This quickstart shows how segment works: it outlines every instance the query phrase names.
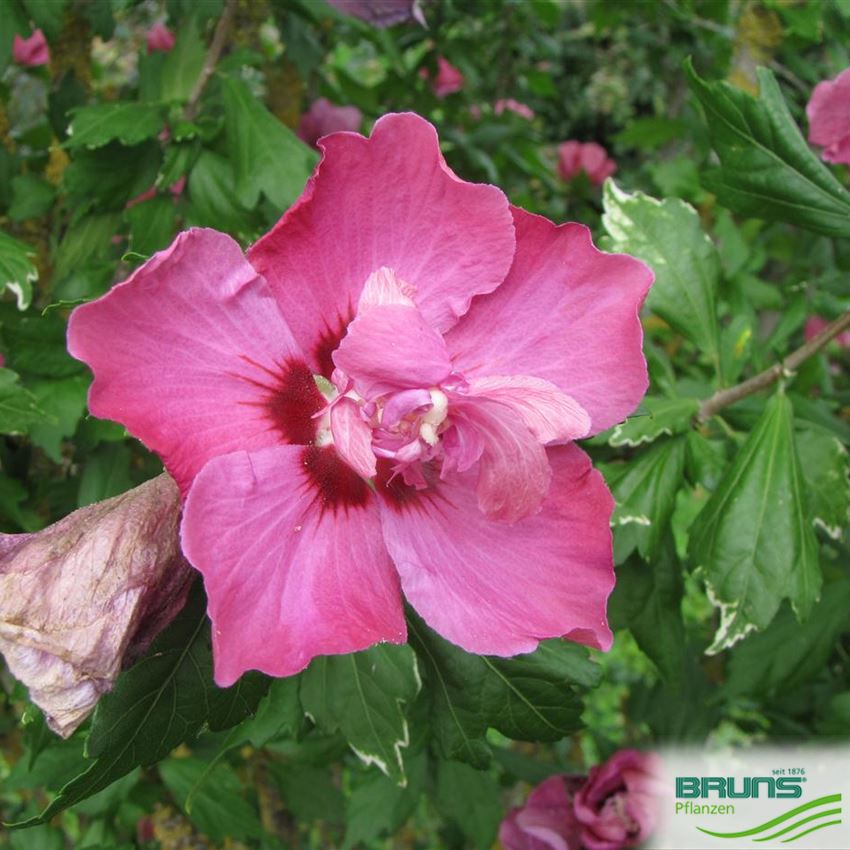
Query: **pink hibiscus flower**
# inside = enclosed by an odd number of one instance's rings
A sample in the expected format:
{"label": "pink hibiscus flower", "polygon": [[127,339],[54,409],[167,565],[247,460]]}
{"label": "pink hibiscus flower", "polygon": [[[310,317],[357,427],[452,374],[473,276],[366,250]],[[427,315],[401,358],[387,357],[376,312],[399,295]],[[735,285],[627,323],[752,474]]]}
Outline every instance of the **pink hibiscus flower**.
{"label": "pink hibiscus flower", "polygon": [[598,185],[615,172],[617,167],[615,162],[609,158],[604,148],[595,142],[583,143],[571,140],[561,144],[558,149],[559,157],[558,169],[561,177],[565,180],[571,180],[581,172],[586,173],[591,182]]}
{"label": "pink hibiscus flower", "polygon": [[49,48],[45,37],[41,29],[35,29],[29,38],[24,39],[17,33],[13,41],[13,61],[17,64],[28,67],[34,67],[46,65],[50,62]]}
{"label": "pink hibiscus flower", "polygon": [[639,845],[649,837],[655,827],[658,816],[658,804],[660,796],[660,760],[654,754],[628,749],[617,752],[605,763],[592,768],[585,784],[576,794],[574,801],[574,813],[582,828],[581,834],[582,846],[588,850],[621,850]]}
{"label": "pink hibiscus flower", "polygon": [[[824,330],[830,322],[821,316],[817,315],[812,315],[807,318],[804,329],[804,337],[806,342],[810,341]],[[844,331],[834,338],[834,343],[840,348],[850,348],[850,331]]]}
{"label": "pink hibiscus flower", "polygon": [[581,224],[558,226],[511,206],[499,188],[462,182],[445,164],[434,127],[412,113],[380,118],[370,138],[343,132],[322,139],[323,158],[301,198],[245,256],[232,238],[209,229],[190,229],[100,300],[78,307],[70,317],[69,350],[95,372],[88,402],[93,415],[118,420],[161,457],[185,497],[181,542],[189,560],[204,576],[213,628],[216,681],[227,686],[249,668],[280,676],[297,673],[316,655],[353,652],[382,641],[402,643],[407,639],[401,592],[433,628],[468,651],[506,656],[532,651],[543,638],[561,637],[608,649],[612,640],[604,609],[614,581],[609,520],[613,502],[602,479],[571,440],[606,429],[633,411],[648,385],[638,313],[653,274],[630,256],[599,253]]}
{"label": "pink hibiscus flower", "polygon": [[358,131],[362,121],[362,113],[356,106],[337,106],[325,98],[320,98],[312,103],[308,111],[302,115],[298,128],[297,134],[308,145],[315,147],[318,140],[324,136],[337,131]]}
{"label": "pink hibiscus flower", "polygon": [[806,112],[809,123],[809,141],[813,144],[824,148],[821,154],[822,159],[829,162],[844,164],[850,164],[850,67],[832,80],[824,80],[816,86],[806,107]]}
{"label": "pink hibiscus flower", "polygon": [[422,68],[419,75],[424,79],[430,81],[430,85],[436,97],[442,99],[451,94],[461,90],[465,83],[465,78],[461,71],[454,66],[442,56],[437,56],[437,73],[432,78],[427,68]]}
{"label": "pink hibiscus flower", "polygon": [[575,816],[573,808],[573,797],[585,778],[556,775],[545,780],[532,791],[524,805],[510,811],[500,825],[499,840],[506,850],[580,850],[580,835],[582,827]]}
{"label": "pink hibiscus flower", "polygon": [[500,99],[495,102],[494,107],[494,111],[496,115],[500,115],[505,111],[510,111],[530,121],[534,119],[535,115],[534,111],[527,105],[512,98]]}
{"label": "pink hibiscus flower", "polygon": [[151,53],[156,51],[165,52],[172,50],[175,44],[175,38],[171,31],[159,20],[146,32],[146,38],[147,52]]}

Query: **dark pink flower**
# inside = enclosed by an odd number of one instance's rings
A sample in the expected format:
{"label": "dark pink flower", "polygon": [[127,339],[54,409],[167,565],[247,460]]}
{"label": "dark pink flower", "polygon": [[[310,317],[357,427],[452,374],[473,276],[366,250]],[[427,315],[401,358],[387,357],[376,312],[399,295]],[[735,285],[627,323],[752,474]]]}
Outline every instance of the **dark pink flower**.
{"label": "dark pink flower", "polygon": [[360,127],[362,120],[362,112],[355,106],[337,106],[325,98],[320,98],[312,103],[308,111],[302,115],[298,128],[297,134],[307,144],[314,147],[319,139],[331,133],[341,131],[357,131]]}
{"label": "dark pink flower", "polygon": [[151,53],[156,51],[165,52],[172,50],[175,44],[175,38],[171,31],[159,20],[146,33],[147,52]]}
{"label": "dark pink flower", "polygon": [[612,640],[604,609],[614,581],[609,520],[613,503],[602,479],[572,440],[609,428],[634,410],[648,385],[638,312],[653,278],[648,268],[630,256],[600,253],[581,224],[554,225],[511,206],[498,187],[463,182],[446,166],[434,127],[414,114],[395,114],[379,119],[369,139],[353,133],[332,134],[321,141],[322,159],[300,200],[244,256],[234,239],[212,230],[190,229],[100,300],[76,308],[70,319],[69,350],[95,371],[88,404],[94,415],[118,420],[162,458],[186,498],[182,528],[183,551],[206,578],[218,683],[228,685],[252,667],[280,677],[302,670],[315,655],[354,652],[381,641],[404,642],[406,630],[400,590],[435,630],[468,651],[505,656],[532,651],[541,639],[560,636],[607,650]]}
{"label": "dark pink flower", "polygon": [[25,39],[18,34],[15,35],[13,43],[13,61],[20,65],[30,67],[42,66],[48,64],[50,60],[49,49],[46,39],[41,29],[35,29],[31,35]]}
{"label": "dark pink flower", "polygon": [[442,56],[437,56],[437,73],[432,78],[427,68],[422,68],[419,73],[422,78],[428,80],[435,95],[441,99],[462,89],[465,83],[465,78],[460,71]]}
{"label": "dark pink flower", "polygon": [[616,163],[609,158],[604,148],[595,142],[583,143],[571,140],[558,145],[559,159],[558,168],[560,176],[565,180],[571,180],[581,172],[585,172],[592,183],[599,185],[616,171]]}
{"label": "dark pink flower", "polygon": [[535,115],[534,111],[528,106],[512,98],[500,99],[495,102],[494,107],[494,111],[496,115],[500,115],[505,111],[510,111],[530,121],[534,119]]}
{"label": "dark pink flower", "polygon": [[328,4],[341,12],[366,21],[379,28],[385,28],[394,24],[413,19],[425,26],[420,0],[327,0]]}
{"label": "dark pink flower", "polygon": [[[806,342],[810,341],[828,326],[829,321],[821,316],[813,315],[806,320],[804,331],[804,335]],[[850,330],[838,334],[833,341],[841,348],[850,348]]]}
{"label": "dark pink flower", "polygon": [[524,806],[511,810],[503,820],[499,832],[499,839],[505,850],[580,850],[580,835],[582,827],[576,818],[573,809],[573,799],[584,778],[556,775],[545,780],[531,792]]}
{"label": "dark pink flower", "polygon": [[574,814],[581,826],[581,843],[586,850],[621,850],[639,845],[649,837],[657,821],[661,767],[659,758],[654,754],[628,749],[617,752],[606,762],[591,769],[586,782],[576,794],[574,800]]}
{"label": "dark pink flower", "polygon": [[183,606],[193,573],[180,551],[178,531],[180,505],[178,488],[165,474],[126,493],[81,509],[35,534],[0,535],[0,649],[12,674],[28,687],[32,701],[43,710],[50,728],[66,737],[87,717],[103,693],[110,690],[124,663],[135,659]]}
{"label": "dark pink flower", "polygon": [[832,80],[821,81],[814,89],[806,108],[809,125],[809,141],[813,144],[824,148],[820,156],[827,162],[850,164],[850,67]]}

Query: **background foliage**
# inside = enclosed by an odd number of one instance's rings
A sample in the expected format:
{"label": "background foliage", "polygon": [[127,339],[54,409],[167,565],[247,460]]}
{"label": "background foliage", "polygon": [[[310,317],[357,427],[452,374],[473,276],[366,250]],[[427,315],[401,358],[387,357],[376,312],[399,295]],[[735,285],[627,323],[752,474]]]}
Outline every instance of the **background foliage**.
{"label": "background foliage", "polygon": [[[64,351],[68,307],[101,294],[186,226],[213,226],[249,245],[296,199],[317,157],[291,131],[316,96],[362,109],[365,129],[385,111],[412,109],[437,124],[450,165],[466,179],[497,183],[515,203],[554,219],[585,221],[604,247],[641,256],[658,274],[644,318],[652,387],[638,415],[587,445],[616,495],[615,538],[618,584],[610,608],[616,643],[608,656],[552,641],[530,656],[507,660],[466,655],[410,617],[410,645],[317,661],[299,677],[273,682],[252,674],[226,692],[212,687],[208,628],[199,591],[146,658],[127,671],[88,724],[65,743],[50,734],[22,688],[0,669],[0,813],[5,821],[42,824],[0,833],[0,848],[225,847],[491,847],[504,809],[551,772],[580,772],[621,746],[846,737],[850,732],[848,516],[848,350],[834,344],[767,389],[699,418],[700,402],[777,362],[802,344],[808,316],[834,318],[850,307],[850,202],[846,169],[825,166],[806,144],[803,107],[814,85],[850,65],[850,4],[844,1],[433,0],[422,5],[426,21],[378,29],[314,0],[237,0],[224,52],[198,97],[208,47],[224,7],[218,0],[0,0],[0,326],[0,531],[32,532],[86,504],[121,492],[160,472],[160,464],[118,426],[86,416],[87,371]],[[602,143],[619,165],[603,192],[582,177],[567,184],[556,175],[556,144],[569,138]],[[12,38],[42,28],[53,58],[45,68],[11,64]],[[463,71],[465,88],[440,100],[427,84],[439,54]],[[177,35],[173,51],[146,53],[145,31],[160,19]],[[529,105],[535,118],[493,108],[506,97]],[[384,767],[365,765],[354,749]]]}

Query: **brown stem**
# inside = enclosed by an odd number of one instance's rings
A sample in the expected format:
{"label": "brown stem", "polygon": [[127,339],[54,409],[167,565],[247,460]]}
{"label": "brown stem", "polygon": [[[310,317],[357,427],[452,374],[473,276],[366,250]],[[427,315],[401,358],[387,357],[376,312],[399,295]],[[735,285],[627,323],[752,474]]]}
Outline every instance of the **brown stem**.
{"label": "brown stem", "polygon": [[227,0],[223,11],[217,25],[201,71],[194,85],[184,111],[184,117],[188,120],[192,120],[195,116],[200,98],[215,68],[226,43],[236,10],[236,0]]}
{"label": "brown stem", "polygon": [[789,376],[805,361],[814,355],[841,333],[850,327],[850,309],[829,324],[813,338],[780,362],[743,382],[732,387],[719,391],[701,403],[697,416],[697,421],[703,423],[722,409],[748,396],[766,388],[784,376]]}

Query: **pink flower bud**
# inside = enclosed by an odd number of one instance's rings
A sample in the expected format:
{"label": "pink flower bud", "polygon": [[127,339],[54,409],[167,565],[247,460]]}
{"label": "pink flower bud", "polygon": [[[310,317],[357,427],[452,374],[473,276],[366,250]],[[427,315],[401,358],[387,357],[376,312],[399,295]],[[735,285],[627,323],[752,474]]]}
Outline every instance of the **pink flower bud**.
{"label": "pink flower bud", "polygon": [[172,33],[162,22],[158,21],[149,29],[146,35],[147,51],[149,54],[156,51],[169,52],[174,46],[175,42],[175,38]]}
{"label": "pink flower bud", "polygon": [[558,172],[563,179],[569,181],[581,172],[585,172],[592,183],[599,185],[616,171],[616,163],[609,158],[604,148],[595,142],[583,143],[573,140],[561,144],[558,149],[559,153]]}
{"label": "pink flower bud", "polygon": [[21,66],[32,67],[42,66],[49,63],[50,59],[49,51],[46,39],[41,29],[35,29],[30,37],[25,39],[16,33],[13,43],[13,61]]}

